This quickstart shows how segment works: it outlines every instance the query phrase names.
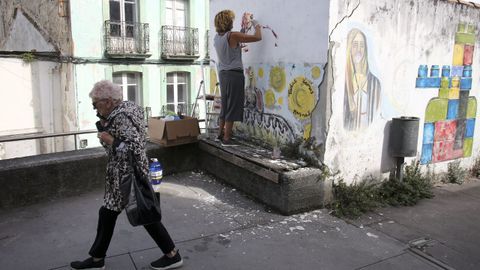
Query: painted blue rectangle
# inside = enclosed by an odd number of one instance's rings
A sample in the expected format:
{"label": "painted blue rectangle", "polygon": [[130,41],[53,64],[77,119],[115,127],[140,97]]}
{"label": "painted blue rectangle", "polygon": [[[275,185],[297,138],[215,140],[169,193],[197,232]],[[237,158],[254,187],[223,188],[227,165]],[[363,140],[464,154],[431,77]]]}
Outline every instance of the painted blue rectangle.
{"label": "painted blue rectangle", "polygon": [[429,77],[427,78],[416,78],[416,88],[438,88],[440,87],[441,79],[440,77]]}
{"label": "painted blue rectangle", "polygon": [[451,77],[461,77],[463,76],[463,72],[464,66],[452,66],[451,73]]}
{"label": "painted blue rectangle", "polygon": [[423,144],[433,144],[434,140],[435,124],[433,123],[425,123],[424,125],[423,140]]}
{"label": "painted blue rectangle", "polygon": [[462,77],[460,81],[460,89],[463,91],[467,91],[471,89],[472,85],[472,78],[470,77]]}
{"label": "painted blue rectangle", "polygon": [[451,99],[448,101],[448,105],[447,118],[448,120],[452,120],[457,118],[458,116],[459,100],[457,99]]}
{"label": "painted blue rectangle", "polygon": [[427,164],[431,162],[432,158],[433,148],[433,144],[423,144],[422,151],[422,153],[420,161],[421,164]]}
{"label": "painted blue rectangle", "polygon": [[475,122],[475,118],[470,118],[472,119],[467,119],[466,122],[465,138],[472,138],[474,134]]}

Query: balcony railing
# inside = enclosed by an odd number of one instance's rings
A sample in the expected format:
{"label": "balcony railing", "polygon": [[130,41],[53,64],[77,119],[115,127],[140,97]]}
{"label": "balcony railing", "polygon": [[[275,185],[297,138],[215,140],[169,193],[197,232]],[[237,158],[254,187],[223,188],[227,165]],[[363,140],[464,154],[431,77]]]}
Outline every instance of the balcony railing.
{"label": "balcony railing", "polygon": [[121,21],[113,21],[107,20],[104,25],[105,29],[105,52],[108,57],[117,58],[146,58],[150,56],[149,51],[149,23],[137,23]]}
{"label": "balcony railing", "polygon": [[162,58],[167,59],[192,60],[199,57],[199,47],[198,28],[182,27],[167,25],[162,27],[161,39],[162,49],[162,53],[161,51]]}
{"label": "balcony railing", "polygon": [[206,59],[210,59],[209,46],[209,41],[210,39],[209,34],[210,34],[209,30],[206,30],[205,35],[205,57]]}

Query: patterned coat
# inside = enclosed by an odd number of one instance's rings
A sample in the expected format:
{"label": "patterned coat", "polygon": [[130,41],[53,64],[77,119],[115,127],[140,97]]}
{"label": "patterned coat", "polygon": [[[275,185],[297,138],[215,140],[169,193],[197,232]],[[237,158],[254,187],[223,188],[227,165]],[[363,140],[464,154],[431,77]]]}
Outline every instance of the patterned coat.
{"label": "patterned coat", "polygon": [[144,113],[142,108],[130,101],[122,101],[111,113],[108,117],[105,124],[105,131],[114,137],[114,143],[111,145],[104,144],[108,159],[106,171],[105,191],[104,200],[104,205],[107,209],[115,211],[122,211],[124,207],[122,205],[122,195],[119,188],[120,181],[123,175],[127,172],[128,164],[128,151],[132,151],[135,165],[138,172],[147,175],[149,171],[148,166],[148,159],[145,152],[146,146]]}

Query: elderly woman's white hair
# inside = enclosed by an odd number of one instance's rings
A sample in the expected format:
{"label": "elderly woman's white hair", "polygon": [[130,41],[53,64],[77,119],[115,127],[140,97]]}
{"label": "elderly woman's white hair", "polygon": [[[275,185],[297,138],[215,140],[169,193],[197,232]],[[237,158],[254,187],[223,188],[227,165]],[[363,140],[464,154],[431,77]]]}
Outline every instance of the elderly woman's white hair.
{"label": "elderly woman's white hair", "polygon": [[123,99],[123,92],[120,86],[111,82],[112,81],[106,80],[102,80],[96,83],[95,83],[90,93],[89,92],[89,97],[93,99],[106,99],[110,98],[117,101],[122,101]]}

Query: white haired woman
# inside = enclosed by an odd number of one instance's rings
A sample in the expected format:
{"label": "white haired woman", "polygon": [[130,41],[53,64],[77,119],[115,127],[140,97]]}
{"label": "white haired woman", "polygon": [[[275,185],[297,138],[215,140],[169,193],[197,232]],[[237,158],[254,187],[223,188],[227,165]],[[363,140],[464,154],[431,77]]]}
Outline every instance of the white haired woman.
{"label": "white haired woman", "polygon": [[[99,217],[96,238],[89,252],[90,257],[83,261],[76,261],[71,263],[72,269],[103,269],[105,264],[104,260],[110,243],[118,216],[124,208],[123,198],[120,189],[120,179],[127,173],[129,164],[129,152],[131,152],[137,173],[148,175],[148,160],[145,149],[146,143],[145,136],[144,113],[142,108],[130,101],[123,101],[122,89],[117,85],[107,80],[102,80],[95,84],[89,95],[92,100],[93,108],[97,111],[97,115],[101,120],[97,122],[98,136],[107,153],[108,161],[106,171],[104,202],[99,211]],[[169,234],[161,222],[144,225],[149,234],[160,248],[165,255],[150,264],[153,269],[170,269],[182,266],[183,261]]]}

